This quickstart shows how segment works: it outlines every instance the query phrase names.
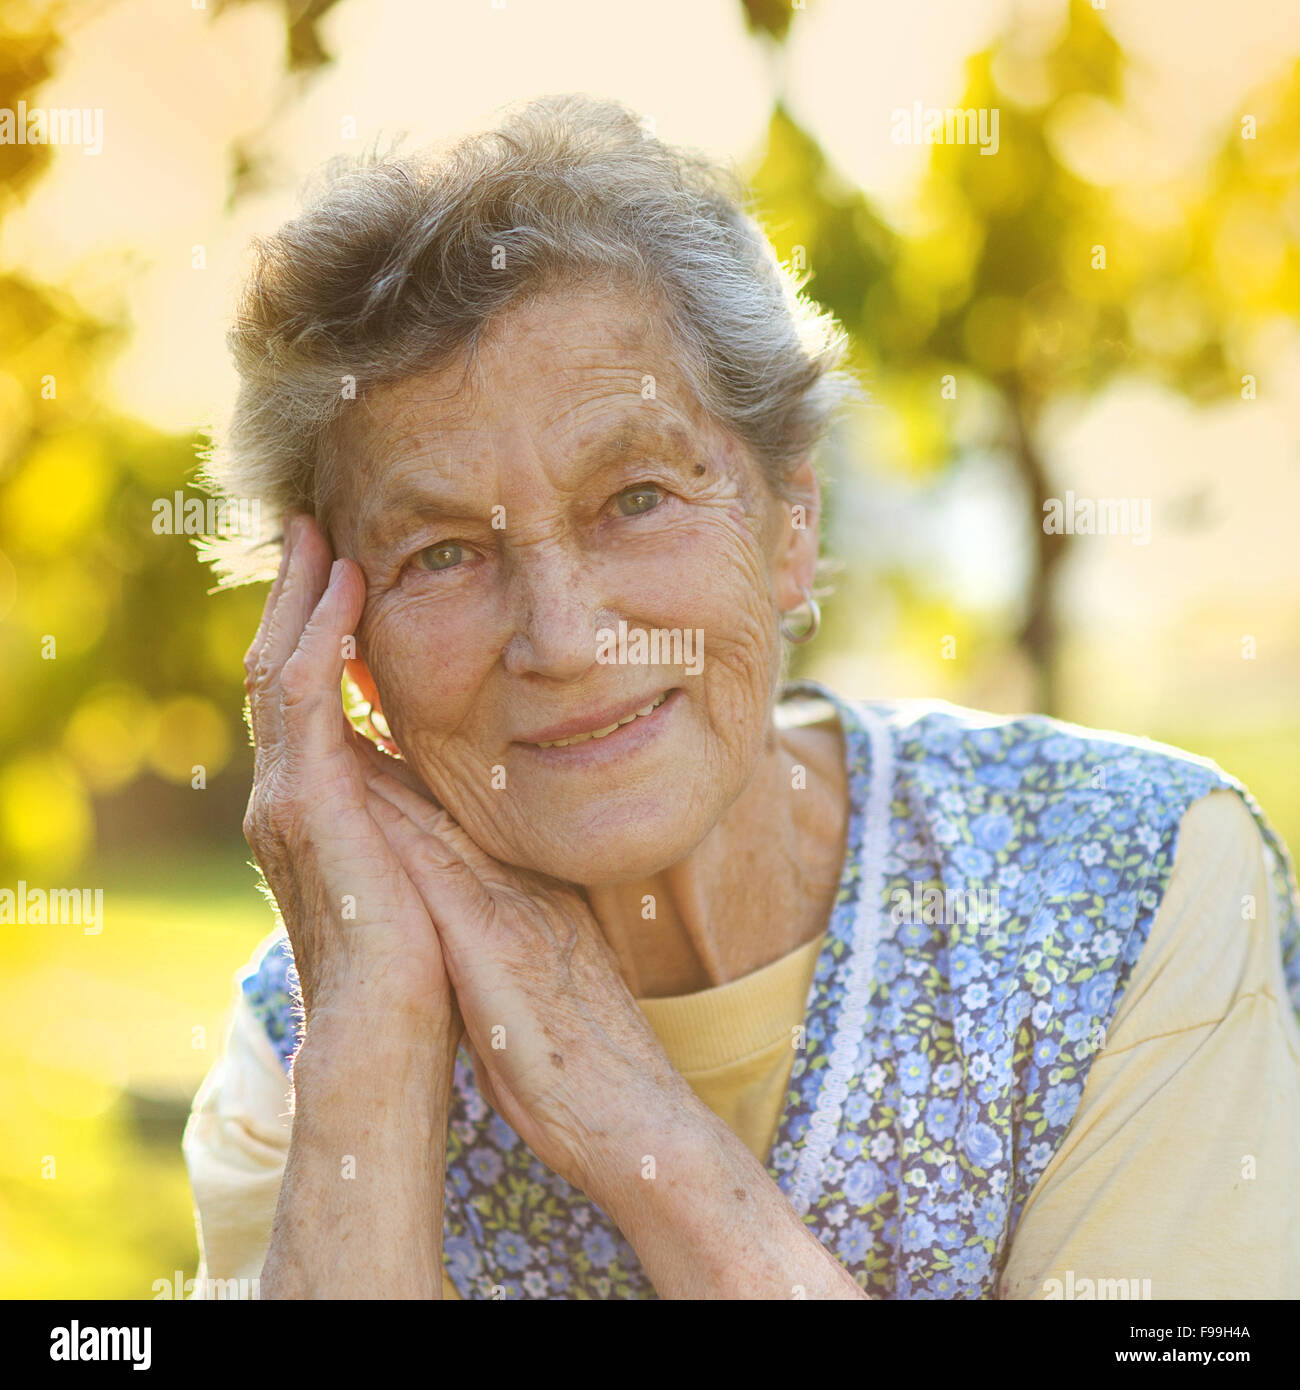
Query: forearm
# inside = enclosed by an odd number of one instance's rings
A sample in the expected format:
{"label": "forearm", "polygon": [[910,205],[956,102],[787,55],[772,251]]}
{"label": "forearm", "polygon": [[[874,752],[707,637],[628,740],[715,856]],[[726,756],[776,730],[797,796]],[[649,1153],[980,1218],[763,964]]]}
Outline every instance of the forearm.
{"label": "forearm", "polygon": [[261,1285],[263,1298],[344,1298],[441,1299],[442,1239],[446,1136],[453,1048],[436,1039],[384,1043],[382,1028],[362,1029],[352,1020],[345,1028],[310,1027],[294,1066],[295,1113],[289,1151]]}
{"label": "forearm", "polygon": [[[800,1221],[787,1198],[737,1136],[700,1103],[684,1122],[658,1130],[660,1137],[629,1146],[618,1168],[592,1197],[622,1229],[661,1297],[679,1299],[848,1299],[869,1297]],[[649,1170],[646,1157],[654,1158],[653,1177],[640,1176]],[[635,1147],[642,1147],[633,1169],[630,1162]]]}

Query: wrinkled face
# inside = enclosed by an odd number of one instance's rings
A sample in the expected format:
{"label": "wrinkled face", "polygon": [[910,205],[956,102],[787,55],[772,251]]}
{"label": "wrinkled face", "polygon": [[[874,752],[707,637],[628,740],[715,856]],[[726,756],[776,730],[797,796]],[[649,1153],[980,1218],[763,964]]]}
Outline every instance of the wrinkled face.
{"label": "wrinkled face", "polygon": [[506,862],[586,885],[630,881],[676,863],[706,836],[752,776],[764,746],[779,663],[778,618],[800,602],[798,585],[811,583],[816,531],[792,528],[790,504],[775,496],[748,450],[705,419],[674,368],[671,352],[649,317],[629,298],[580,292],[547,294],[492,324],[467,377],[461,363],[370,394],[339,434],[345,474],[331,526],[336,551],[361,564],[368,594],[358,633],[360,683],[374,686],[395,741],[439,801],[485,851]]}

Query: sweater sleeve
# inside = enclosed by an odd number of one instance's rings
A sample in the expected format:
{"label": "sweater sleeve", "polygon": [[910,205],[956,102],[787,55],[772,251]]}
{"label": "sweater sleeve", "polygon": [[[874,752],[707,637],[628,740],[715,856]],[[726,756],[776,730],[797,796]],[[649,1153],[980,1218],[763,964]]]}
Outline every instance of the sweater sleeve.
{"label": "sweater sleeve", "polygon": [[1014,1236],[999,1288],[1005,1298],[1123,1297],[1236,1299],[1300,1297],[1300,1028],[1287,994],[1262,836],[1239,795],[1224,789],[1196,801],[1183,816],[1170,882],[1101,1052],[1094,1058],[1075,1118],[1059,1149],[1031,1192]]}
{"label": "sweater sleeve", "polygon": [[[193,1195],[200,1256],[195,1298],[256,1296],[287,1158],[292,1125],[290,1085],[284,1069],[237,982],[224,1047],[196,1095],[182,1143]],[[443,1270],[443,1298],[460,1297]]]}

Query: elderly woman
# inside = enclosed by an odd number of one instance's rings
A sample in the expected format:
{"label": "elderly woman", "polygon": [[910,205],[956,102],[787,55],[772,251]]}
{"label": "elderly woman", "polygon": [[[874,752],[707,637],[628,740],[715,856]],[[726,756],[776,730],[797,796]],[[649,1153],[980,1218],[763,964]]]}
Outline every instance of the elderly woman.
{"label": "elderly woman", "polygon": [[[1209,763],[1168,748],[1033,717],[1001,718],[936,703],[850,702],[819,686],[782,684],[783,645],[814,636],[819,494],[811,454],[845,388],[841,333],[802,299],[723,173],[649,137],[622,107],[568,96],[525,104],[498,129],[431,157],[375,160],[338,171],[306,211],[262,246],[232,340],[243,381],[232,428],[211,463],[220,485],[282,520],[282,559],[246,663],[257,770],[244,828],[284,921],[239,978],[228,1047],[199,1094],[184,1141],[198,1208],[204,1281],[259,1278],[262,1297],[972,1298],[1299,1295],[1300,919],[1289,859],[1247,793]],[[344,674],[369,702],[368,735],[344,713]],[[267,549],[222,556],[230,578],[256,577]]]}

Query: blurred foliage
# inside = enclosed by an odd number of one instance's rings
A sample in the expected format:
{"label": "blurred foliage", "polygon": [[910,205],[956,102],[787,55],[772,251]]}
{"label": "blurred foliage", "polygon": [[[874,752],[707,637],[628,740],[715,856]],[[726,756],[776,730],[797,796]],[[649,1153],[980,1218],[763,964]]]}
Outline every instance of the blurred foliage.
{"label": "blurred foliage", "polygon": [[[318,27],[326,15],[338,4],[340,0],[273,0],[283,14],[286,42],[284,61],[290,73],[310,73],[332,61],[332,56],[326,49]],[[252,4],[266,4],[269,0],[216,0],[213,6],[214,14],[243,5]]]}
{"label": "blurred foliage", "polygon": [[[0,276],[0,658],[7,672],[8,697],[0,705],[0,863],[9,882],[16,864],[29,874],[67,873],[96,848],[95,800],[106,829],[126,813],[125,799],[151,801],[155,826],[175,832],[227,824],[238,837],[238,818],[229,815],[246,794],[247,759],[223,778],[233,752],[247,743],[239,724],[241,656],[261,603],[251,592],[204,599],[207,581],[187,537],[154,533],[154,501],[184,487],[195,468],[198,439],[175,439],[117,415],[101,397],[100,368],[122,340],[123,327],[91,319],[62,291],[12,272]],[[0,106],[15,108],[50,71],[59,38],[49,26],[16,34],[0,31]],[[4,208],[15,205],[49,155],[46,145],[0,145],[0,157],[20,151],[7,176]],[[192,795],[197,768],[202,768],[208,803]]]}
{"label": "blurred foliage", "polygon": [[[1233,354],[1252,322],[1300,310],[1300,61],[1285,81],[1253,96],[1254,138],[1225,130],[1218,155],[1197,177],[1134,188],[1113,178],[1125,150],[1133,148],[1120,107],[1125,61],[1100,12],[1084,0],[1070,0],[1068,19],[1054,43],[1039,52],[1014,27],[988,50],[970,57],[960,108],[999,111],[999,145],[995,157],[984,157],[967,145],[935,143],[915,213],[904,230],[882,225],[861,194],[835,177],[815,141],[778,102],[754,182],[782,258],[798,253],[811,272],[809,292],[839,317],[855,338],[857,366],[896,421],[884,467],[941,471],[974,447],[1002,448],[1020,475],[1037,560],[1013,637],[1038,672],[1038,708],[1058,711],[1056,578],[1072,537],[1044,533],[1042,502],[1056,493],[1044,467],[1043,416],[1050,401],[1077,392],[1096,392],[1117,372],[1142,374],[1198,401],[1239,395],[1243,373]],[[986,429],[962,433],[964,396],[992,392],[997,407]],[[953,399],[940,395],[944,375],[956,378]]]}
{"label": "blurred foliage", "polygon": [[[51,75],[60,44],[55,15],[49,12],[35,13],[21,17],[25,22],[15,23],[0,12],[0,104],[11,108],[17,99],[30,93]],[[30,183],[48,164],[49,152],[48,146],[13,143],[0,144],[0,218],[15,199],[23,195]]]}
{"label": "blurred foliage", "polygon": [[[209,596],[189,537],[154,533],[154,502],[187,487],[200,439],[170,437],[115,412],[105,397],[101,370],[124,338],[124,326],[91,318],[62,290],[11,270],[0,274],[0,656],[8,686],[0,707],[0,885],[92,882],[105,890],[103,933],[3,931],[0,1092],[7,1141],[0,1149],[0,1296],[152,1297],[153,1282],[195,1272],[191,1197],[177,1142],[186,1102],[220,1046],[232,970],[273,923],[249,869],[239,825],[252,765],[242,724],[242,657],[264,597],[251,589]],[[0,108],[28,101],[56,67],[62,10],[10,7],[0,13]],[[27,196],[49,161],[48,145],[0,145],[0,218]],[[207,858],[186,858],[186,847],[203,840]]]}
{"label": "blurred foliage", "polygon": [[748,32],[784,42],[794,16],[794,7],[790,0],[740,0]]}

